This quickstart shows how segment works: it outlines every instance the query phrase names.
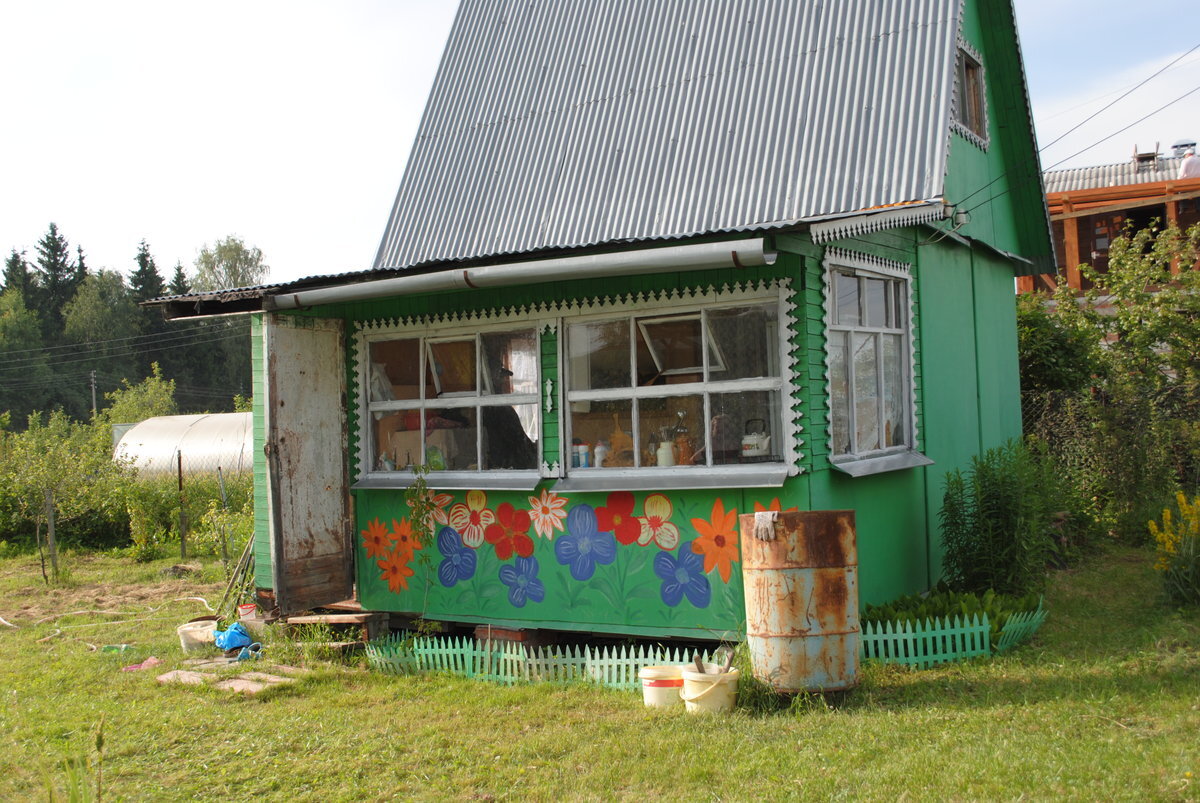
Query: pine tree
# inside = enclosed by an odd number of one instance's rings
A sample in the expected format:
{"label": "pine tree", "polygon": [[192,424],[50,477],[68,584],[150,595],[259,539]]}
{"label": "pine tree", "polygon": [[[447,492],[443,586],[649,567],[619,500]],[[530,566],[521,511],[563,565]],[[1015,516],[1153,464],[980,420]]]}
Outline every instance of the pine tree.
{"label": "pine tree", "polygon": [[186,277],[182,264],[177,261],[174,271],[172,279],[167,289],[170,295],[185,295],[189,293],[191,289],[190,285]]}
{"label": "pine tree", "polygon": [[27,306],[29,302],[29,295],[32,282],[32,276],[30,272],[29,265],[25,258],[25,252],[14,249],[6,261],[2,280],[0,284],[5,290],[14,289],[20,294]]}
{"label": "pine tree", "polygon": [[143,239],[140,243],[135,258],[137,268],[130,276],[130,287],[133,300],[137,303],[141,303],[151,299],[163,296],[166,285],[162,276],[159,272],[149,249],[147,242]]}
{"label": "pine tree", "polygon": [[[37,276],[35,304],[29,306],[37,308],[41,315],[47,339],[52,342],[57,342],[61,335],[63,323],[62,311],[67,302],[71,299],[79,283],[77,273],[78,264],[74,266],[70,262],[68,241],[59,232],[55,223],[51,222],[46,235],[37,243]],[[82,251],[80,250],[80,264],[82,261]]]}

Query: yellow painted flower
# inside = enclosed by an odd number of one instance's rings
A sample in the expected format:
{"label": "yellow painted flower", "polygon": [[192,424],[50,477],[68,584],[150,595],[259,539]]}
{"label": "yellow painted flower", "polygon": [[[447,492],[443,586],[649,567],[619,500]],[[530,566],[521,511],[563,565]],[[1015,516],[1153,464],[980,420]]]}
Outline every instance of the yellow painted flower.
{"label": "yellow painted flower", "polygon": [[638,518],[641,529],[637,540],[640,545],[646,545],[654,541],[661,549],[672,550],[679,544],[680,536],[677,526],[669,521],[673,511],[673,505],[664,494],[654,493],[647,496],[643,504],[644,515]]}
{"label": "yellow painted flower", "polygon": [[486,528],[495,521],[495,513],[486,507],[487,499],[485,492],[476,489],[467,493],[465,503],[457,503],[449,509],[449,525],[461,534],[464,545],[476,550],[484,541]]}

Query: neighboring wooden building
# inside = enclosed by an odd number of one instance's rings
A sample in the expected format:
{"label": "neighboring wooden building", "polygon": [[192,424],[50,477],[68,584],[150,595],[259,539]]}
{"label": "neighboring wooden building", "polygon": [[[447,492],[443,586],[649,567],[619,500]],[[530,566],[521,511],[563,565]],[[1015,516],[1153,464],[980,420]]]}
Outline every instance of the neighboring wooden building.
{"label": "neighboring wooden building", "polygon": [[[161,299],[169,317],[253,313],[256,423],[266,454],[258,472],[258,586],[286,613],[357,594],[365,607],[458,622],[663,636],[713,637],[745,630],[736,514],[771,508],[856,511],[860,597],[870,603],[928,588],[941,574],[937,516],[946,472],[1020,433],[1013,276],[1050,266],[1049,230],[1010,0],[770,0],[755,4],[727,1],[462,0],[373,270],[262,287]],[[419,462],[432,467],[435,534],[417,545],[404,495]]]}
{"label": "neighboring wooden building", "polygon": [[1044,173],[1047,205],[1051,216],[1057,272],[1018,278],[1019,292],[1052,292],[1062,281],[1077,291],[1089,289],[1090,283],[1080,274],[1079,265],[1090,264],[1102,273],[1107,270],[1109,248],[1112,241],[1129,228],[1137,230],[1153,225],[1175,224],[1183,230],[1200,222],[1200,178],[1177,179],[1184,144],[1175,147],[1179,153],[1169,156],[1160,155],[1157,151],[1135,155],[1130,161],[1121,164],[1051,171]]}

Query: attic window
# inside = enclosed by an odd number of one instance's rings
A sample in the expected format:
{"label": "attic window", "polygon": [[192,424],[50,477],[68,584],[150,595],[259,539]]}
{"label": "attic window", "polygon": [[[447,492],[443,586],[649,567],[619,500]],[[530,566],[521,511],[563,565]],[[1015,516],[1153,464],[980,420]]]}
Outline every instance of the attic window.
{"label": "attic window", "polygon": [[987,148],[987,129],[986,100],[984,82],[984,72],[979,56],[964,42],[960,42],[957,60],[956,78],[957,82],[957,95],[955,109],[955,127],[965,136],[981,147]]}

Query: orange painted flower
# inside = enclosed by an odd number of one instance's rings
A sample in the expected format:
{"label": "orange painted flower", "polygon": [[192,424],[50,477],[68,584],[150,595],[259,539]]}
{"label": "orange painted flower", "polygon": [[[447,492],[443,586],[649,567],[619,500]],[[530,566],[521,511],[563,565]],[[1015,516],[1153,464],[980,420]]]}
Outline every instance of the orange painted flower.
{"label": "orange painted flower", "polygon": [[566,514],[565,507],[568,500],[546,489],[542,489],[539,497],[529,496],[530,512],[534,529],[538,537],[552,538],[555,530],[563,531]]}
{"label": "orange painted flower", "polygon": [[461,535],[463,544],[475,550],[484,543],[484,536],[486,528],[495,521],[495,513],[486,507],[487,500],[485,492],[477,490],[467,492],[465,503],[457,503],[449,509],[449,525]]}
{"label": "orange painted flower", "polygon": [[377,565],[382,571],[382,577],[387,583],[389,588],[392,592],[397,593],[408,588],[408,577],[414,576],[414,570],[408,566],[408,561],[399,549],[387,553],[384,560],[377,561]]}
{"label": "orange painted flower", "polygon": [[726,513],[722,500],[717,499],[713,507],[711,521],[695,518],[691,520],[700,536],[691,543],[692,551],[704,556],[704,572],[708,573],[716,566],[724,583],[729,583],[733,562],[738,560],[738,541],[736,533],[737,512],[735,508]]}
{"label": "orange painted flower", "polygon": [[664,494],[652,493],[647,496],[643,505],[644,515],[638,518],[640,525],[640,532],[637,539],[639,544],[645,546],[652,541],[665,550],[672,550],[678,545],[680,536],[677,526],[669,521],[674,509],[670,501]]}
{"label": "orange painted flower", "polygon": [[760,503],[756,501],[754,504],[754,512],[765,512],[769,511],[786,512],[798,512],[798,508],[794,506],[789,508],[785,511],[782,510],[780,501],[777,497],[772,499],[770,505],[765,507]]}
{"label": "orange painted flower", "polygon": [[382,557],[386,555],[391,548],[393,537],[385,526],[377,518],[368,523],[367,529],[361,532],[368,559]]}
{"label": "orange painted flower", "polygon": [[403,518],[398,522],[393,518],[392,531],[392,536],[396,544],[396,552],[403,556],[406,562],[411,560],[414,556],[416,551],[423,548],[408,518]]}

